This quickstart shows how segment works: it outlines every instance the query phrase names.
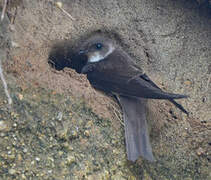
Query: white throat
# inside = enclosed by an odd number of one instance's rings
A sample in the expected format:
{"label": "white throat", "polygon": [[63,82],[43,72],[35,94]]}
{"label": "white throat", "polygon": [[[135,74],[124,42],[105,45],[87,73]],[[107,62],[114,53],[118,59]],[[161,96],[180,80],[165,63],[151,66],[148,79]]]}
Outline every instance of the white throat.
{"label": "white throat", "polygon": [[101,52],[96,52],[89,57],[88,62],[92,63],[97,62],[98,62],[104,59],[108,56],[113,52],[115,48],[114,49],[113,45],[109,45],[109,50],[108,51],[104,56],[99,53]]}

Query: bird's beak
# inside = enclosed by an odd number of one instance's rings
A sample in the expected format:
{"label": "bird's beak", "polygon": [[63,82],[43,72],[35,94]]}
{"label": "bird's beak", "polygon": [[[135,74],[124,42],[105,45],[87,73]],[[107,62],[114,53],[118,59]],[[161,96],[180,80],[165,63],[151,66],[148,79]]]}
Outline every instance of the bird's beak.
{"label": "bird's beak", "polygon": [[83,55],[87,53],[89,51],[87,50],[80,50],[79,53],[79,55]]}

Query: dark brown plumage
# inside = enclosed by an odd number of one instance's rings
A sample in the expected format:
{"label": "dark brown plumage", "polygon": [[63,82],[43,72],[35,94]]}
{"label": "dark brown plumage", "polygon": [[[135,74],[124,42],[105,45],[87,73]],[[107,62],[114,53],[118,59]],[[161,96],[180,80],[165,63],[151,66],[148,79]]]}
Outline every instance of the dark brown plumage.
{"label": "dark brown plumage", "polygon": [[146,117],[145,112],[146,102],[148,98],[155,99],[167,99],[173,103],[177,107],[187,114],[189,113],[173,99],[186,98],[186,95],[175,94],[162,91],[157,85],[152,82],[146,74],[138,67],[136,65],[128,54],[119,47],[118,47],[114,41],[101,35],[95,35],[87,40],[82,44],[80,54],[87,55],[87,60],[81,72],[87,74],[87,77],[92,85],[96,88],[115,95],[121,104],[124,116],[126,145],[127,151],[128,159],[134,161],[140,156],[142,156],[150,161],[154,160],[148,134]]}

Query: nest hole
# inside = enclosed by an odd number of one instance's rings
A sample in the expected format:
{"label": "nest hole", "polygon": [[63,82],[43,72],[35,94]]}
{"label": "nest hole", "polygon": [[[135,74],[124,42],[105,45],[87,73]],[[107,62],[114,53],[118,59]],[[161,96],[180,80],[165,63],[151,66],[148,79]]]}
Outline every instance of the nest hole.
{"label": "nest hole", "polygon": [[96,30],[96,31],[89,33],[81,37],[76,41],[71,42],[71,40],[67,41],[63,41],[55,43],[55,44],[52,48],[49,54],[48,60],[48,64],[53,68],[59,71],[64,69],[66,67],[74,69],[77,73],[81,73],[82,67],[86,64],[87,60],[87,57],[82,55],[79,55],[80,45],[84,40],[91,36],[95,34],[101,34],[105,35],[110,38],[115,39],[116,42],[124,46],[119,34],[114,31],[108,31]]}

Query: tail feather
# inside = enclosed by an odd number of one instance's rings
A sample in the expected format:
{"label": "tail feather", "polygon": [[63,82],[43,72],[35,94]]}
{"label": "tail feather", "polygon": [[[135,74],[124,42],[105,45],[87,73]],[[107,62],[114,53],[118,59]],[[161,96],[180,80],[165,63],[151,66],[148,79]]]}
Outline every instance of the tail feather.
{"label": "tail feather", "polygon": [[129,160],[134,161],[135,161],[141,156],[146,159],[150,161],[155,161],[154,157],[152,153],[152,148],[149,139],[148,131],[147,127],[146,114],[145,109],[146,111],[146,105],[147,99],[129,97],[121,96],[119,96],[118,99],[122,107],[123,111],[125,126],[125,136],[126,144],[127,156]]}

